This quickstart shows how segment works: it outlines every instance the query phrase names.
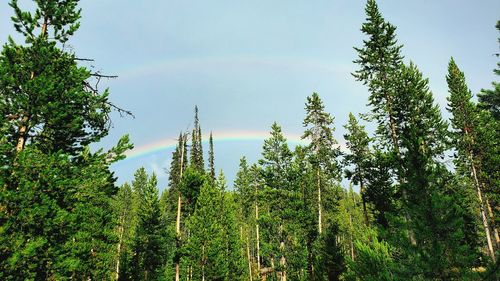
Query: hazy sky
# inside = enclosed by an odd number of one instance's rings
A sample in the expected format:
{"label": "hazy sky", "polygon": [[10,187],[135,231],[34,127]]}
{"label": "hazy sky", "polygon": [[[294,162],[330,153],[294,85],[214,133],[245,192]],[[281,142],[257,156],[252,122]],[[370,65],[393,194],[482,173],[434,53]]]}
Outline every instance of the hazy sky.
{"label": "hazy sky", "polygon": [[[81,2],[82,12],[81,28],[67,45],[80,57],[96,59],[92,66],[104,73],[118,75],[119,78],[100,84],[110,88],[112,101],[119,106],[132,111],[136,118],[121,118],[115,113],[113,120],[114,127],[106,138],[97,146],[109,147],[127,132],[137,148],[144,150],[156,143],[172,142],[179,133],[192,125],[194,104],[199,106],[202,131],[208,134],[212,129],[215,138],[216,166],[224,171],[231,185],[241,156],[245,155],[252,162],[259,159],[263,133],[268,131],[273,120],[282,125],[284,133],[295,138],[301,134],[305,99],[313,92],[318,92],[324,101],[326,108],[335,118],[337,140],[341,140],[348,113],[366,113],[367,90],[349,74],[357,68],[352,62],[357,55],[352,46],[361,46],[364,38],[359,28],[365,19],[364,9],[365,1],[344,0],[306,1],[278,0],[230,1],[187,1],[151,0],[145,1],[102,0]],[[494,26],[500,17],[500,1],[431,0],[379,1],[380,10],[386,19],[398,27],[397,34],[407,61],[413,61],[428,78],[436,100],[444,109],[447,93],[445,77],[449,59],[452,55],[465,74],[470,88],[476,93],[496,79],[492,72],[498,60],[493,54],[499,52],[497,39],[499,35]],[[113,166],[120,183],[131,179],[135,170],[141,166],[158,173],[161,190],[167,185],[165,170],[169,165],[172,149],[165,149],[126,160]],[[5,42],[8,35],[15,33],[9,18],[13,13],[5,0],[0,5],[0,42]]]}

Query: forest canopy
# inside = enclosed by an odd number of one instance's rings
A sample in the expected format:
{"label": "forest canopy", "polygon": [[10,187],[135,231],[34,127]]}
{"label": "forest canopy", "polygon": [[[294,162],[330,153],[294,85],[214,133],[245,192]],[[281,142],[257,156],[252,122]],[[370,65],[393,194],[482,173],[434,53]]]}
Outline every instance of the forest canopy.
{"label": "forest canopy", "polygon": [[[319,92],[312,92],[304,102],[302,144],[290,146],[280,124],[274,121],[262,146],[259,160],[252,164],[243,156],[231,190],[222,171],[216,171],[217,154],[212,133],[205,148],[198,105],[194,107],[192,128],[180,132],[168,171],[168,188],[159,193],[157,174],[149,174],[144,167],[137,170],[132,181],[119,186],[110,165],[125,158],[125,152],[133,148],[127,134],[108,150],[91,150],[111,131],[111,112],[132,113],[110,102],[108,89],[99,89],[100,79],[113,78],[85,66],[75,52],[64,45],[80,27],[81,12],[78,0],[34,0],[34,10],[24,10],[17,0],[11,0],[12,22],[21,42],[9,37],[0,52],[0,280],[396,280],[498,280],[500,247],[499,227],[500,145],[500,82],[494,82],[479,93],[472,93],[456,58],[450,58],[445,79],[448,86],[447,106],[444,110],[437,104],[426,77],[419,67],[404,56],[404,46],[397,38],[397,27],[384,17],[375,0],[367,0],[365,8],[366,20],[360,24],[363,41],[355,49],[353,78],[365,88],[368,111],[358,116],[350,112],[347,124],[337,124],[334,113],[328,112]],[[339,127],[345,128],[343,139],[336,139],[334,132]],[[442,110],[449,112],[450,119],[443,116]],[[494,73],[500,75],[500,61]],[[500,31],[500,20],[495,27]]]}

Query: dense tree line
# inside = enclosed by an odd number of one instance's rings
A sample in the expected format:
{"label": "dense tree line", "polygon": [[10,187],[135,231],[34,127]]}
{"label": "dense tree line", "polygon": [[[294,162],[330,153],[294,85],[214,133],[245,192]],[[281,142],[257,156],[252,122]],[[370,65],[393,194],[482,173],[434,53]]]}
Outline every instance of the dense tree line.
{"label": "dense tree line", "polygon": [[[98,91],[96,82],[104,77],[81,66],[77,56],[62,45],[79,28],[78,0],[37,0],[35,12],[22,11],[16,0],[11,0],[14,26],[26,41],[20,44],[9,38],[0,55],[0,280],[374,280],[499,280],[499,208],[500,159],[499,82],[479,93],[477,102],[467,85],[465,76],[454,59],[450,59],[447,76],[449,121],[443,118],[424,75],[413,62],[406,62],[396,36],[396,28],[383,17],[375,1],[367,0],[366,21],[360,28],[366,40],[357,48],[355,79],[367,86],[369,111],[358,117],[350,113],[345,129],[345,150],[334,137],[336,123],[316,92],[306,99],[303,125],[306,144],[290,147],[279,124],[273,122],[268,139],[264,141],[260,158],[255,164],[241,158],[233,189],[229,189],[223,173],[215,170],[216,155],[211,132],[206,163],[198,107],[195,107],[193,129],[189,132],[180,132],[168,172],[169,186],[159,195],[156,175],[148,175],[144,168],[137,170],[131,183],[117,187],[108,165],[124,158],[123,153],[132,147],[126,135],[109,151],[90,152],[89,146],[108,134],[111,109],[121,110],[108,101],[108,91]],[[377,129],[371,134],[364,129],[370,123]],[[453,169],[444,164],[453,159]]]}

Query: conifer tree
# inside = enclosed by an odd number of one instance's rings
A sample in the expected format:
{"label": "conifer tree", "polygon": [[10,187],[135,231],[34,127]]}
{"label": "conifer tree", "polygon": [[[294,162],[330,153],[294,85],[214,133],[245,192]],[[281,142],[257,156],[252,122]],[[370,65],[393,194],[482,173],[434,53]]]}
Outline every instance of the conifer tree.
{"label": "conifer tree", "polygon": [[328,182],[339,177],[337,160],[336,159],[340,154],[340,150],[337,146],[337,142],[333,137],[333,119],[328,113],[324,111],[324,106],[322,101],[317,93],[313,93],[307,100],[306,107],[306,115],[303,124],[306,129],[302,137],[304,139],[310,139],[310,143],[309,147],[310,153],[310,160],[315,168],[316,172],[317,204],[318,212],[318,233],[321,234],[323,222],[322,213],[322,204],[321,195],[322,187],[321,178],[325,177]]}
{"label": "conifer tree", "polygon": [[181,170],[185,171],[188,165],[187,156],[187,135],[181,131],[178,138],[178,143],[175,149],[172,153],[172,156],[169,173],[169,187],[174,190],[177,190],[181,179]]}
{"label": "conifer tree", "polygon": [[424,78],[415,65],[411,64],[402,69],[399,87],[401,94],[401,114],[398,118],[398,123],[402,128],[401,133],[402,163],[405,181],[401,183],[401,189],[408,191],[407,196],[402,198],[401,206],[413,220],[406,222],[414,234],[416,245],[408,247],[413,248],[418,254],[412,253],[408,256],[413,267],[416,264],[420,266],[411,268],[414,275],[421,269],[421,274],[426,278],[450,278],[454,274],[449,272],[448,268],[455,266],[466,268],[469,264],[470,252],[464,244],[464,235],[462,231],[463,219],[461,208],[457,203],[459,194],[446,187],[446,183],[450,176],[444,166],[436,160],[442,158],[446,147],[447,123],[443,120],[439,109],[434,103],[432,94],[428,88],[428,80]]}
{"label": "conifer tree", "polygon": [[[295,176],[294,181],[298,189],[299,196],[302,201],[299,205],[298,212],[295,221],[300,224],[302,240],[305,241],[301,243],[306,252],[306,257],[302,258],[307,261],[304,266],[307,271],[307,275],[310,279],[314,279],[315,262],[318,254],[319,254],[315,246],[317,245],[319,236],[318,229],[317,195],[316,193],[317,183],[317,171],[308,159],[309,151],[308,147],[300,146],[296,146],[294,152],[293,173]],[[300,256],[298,251],[295,255],[300,257]]]}
{"label": "conifer tree", "polygon": [[191,138],[192,136],[191,153],[191,157],[190,162],[192,166],[200,172],[204,172],[204,165],[203,154],[202,141],[201,128],[198,115],[198,107],[195,105],[194,127],[193,128]]}
{"label": "conifer tree", "polygon": [[166,215],[166,219],[175,220],[175,241],[176,239],[175,247],[176,251],[172,256],[173,262],[175,269],[175,280],[179,280],[180,276],[180,260],[181,236],[182,202],[183,202],[181,188],[181,184],[183,176],[188,166],[187,149],[188,134],[181,132],[178,139],[178,144],[172,155],[172,159],[169,174],[169,193],[168,191],[170,206],[169,211]]}
{"label": "conifer tree", "polygon": [[114,106],[108,102],[108,91],[100,92],[92,82],[92,77],[102,78],[99,73],[93,73],[79,65],[75,54],[61,47],[79,27],[80,11],[77,6],[78,1],[35,1],[32,12],[24,11],[16,0],[9,3],[14,10],[13,23],[18,33],[24,37],[24,44],[17,44],[12,38],[4,45],[0,57],[0,146],[2,150],[2,170],[0,174],[0,208],[2,212],[0,223],[2,234],[0,238],[0,280],[48,280],[77,278],[82,279],[108,279],[116,258],[115,252],[117,239],[113,231],[115,227],[111,200],[116,191],[113,174],[108,168],[111,163],[124,158],[123,152],[132,147],[124,136],[115,147],[106,152],[100,150],[92,154],[87,146],[108,134],[109,124],[109,113]]}
{"label": "conifer tree", "polygon": [[135,174],[135,178],[132,184],[137,202],[137,226],[135,230],[135,234],[133,244],[133,249],[134,253],[133,262],[134,269],[133,276],[133,280],[155,280],[163,263],[163,258],[165,255],[165,251],[162,247],[162,238],[164,226],[161,222],[161,216],[158,193],[156,176],[154,173],[149,179],[144,168],[140,168]]}
{"label": "conifer tree", "polygon": [[234,184],[234,188],[236,192],[237,196],[236,196],[238,204],[241,208],[242,213],[244,218],[249,218],[253,213],[253,209],[255,197],[255,191],[251,184],[253,179],[245,156],[240,159],[239,169],[237,172]]}
{"label": "conifer tree", "polygon": [[123,280],[129,277],[130,271],[134,233],[137,222],[137,218],[136,216],[137,212],[135,204],[136,204],[135,196],[131,187],[128,183],[121,186],[114,200],[114,208],[117,219],[117,231],[118,240],[116,253],[115,274],[115,280]]}
{"label": "conifer tree", "polygon": [[[356,62],[362,67],[353,75],[359,80],[364,82],[370,90],[369,105],[372,106],[371,119],[377,121],[377,134],[380,147],[390,147],[385,152],[389,161],[389,170],[397,180],[394,192],[390,192],[391,186],[382,189],[387,194],[394,194],[394,198],[385,198],[394,208],[387,218],[393,232],[388,236],[391,242],[405,252],[404,263],[407,271],[398,273],[406,277],[419,275],[423,278],[450,278],[448,268],[455,266],[464,267],[470,254],[463,246],[464,237],[460,226],[465,215],[460,211],[460,207],[456,202],[460,200],[459,194],[448,188],[446,184],[450,176],[442,164],[436,160],[442,157],[447,144],[446,137],[447,124],[443,120],[428,88],[428,82],[413,64],[407,66],[403,65],[400,50],[395,38],[395,27],[384,21],[374,0],[368,0],[366,8],[367,22],[363,24],[362,31],[369,36],[369,40],[364,41],[364,48],[357,48],[360,57]],[[433,260],[439,256],[440,260]]]}
{"label": "conifer tree", "polygon": [[479,123],[479,113],[475,105],[471,100],[472,94],[468,88],[465,81],[465,75],[460,70],[453,59],[449,61],[447,80],[450,96],[448,97],[449,105],[448,109],[452,114],[451,122],[453,129],[453,138],[454,146],[457,151],[457,156],[455,162],[459,172],[468,178],[471,178],[477,197],[477,202],[479,202],[480,218],[483,224],[483,228],[486,235],[487,246],[490,257],[495,261],[496,241],[498,238],[498,232],[496,232],[497,239],[494,238],[495,229],[494,224],[494,216],[492,212],[487,211],[492,209],[487,207],[489,203],[484,192],[486,181],[483,177],[482,168],[484,165],[482,160],[484,151],[480,143],[478,146]]}
{"label": "conifer tree", "polygon": [[[500,83],[496,82],[492,82],[493,89],[482,89],[480,94],[478,95],[479,99],[479,106],[483,109],[488,110],[496,120],[498,122],[500,119]],[[497,62],[497,68],[493,70],[496,75],[500,75],[500,62]],[[500,32],[500,19],[496,24],[496,29]],[[499,36],[498,41],[500,45],[500,38]],[[496,56],[498,57],[500,54],[497,53]]]}
{"label": "conifer tree", "polygon": [[399,154],[399,134],[396,122],[396,114],[394,102],[398,94],[395,88],[397,82],[396,78],[402,64],[403,57],[401,54],[402,45],[398,45],[396,37],[396,27],[385,20],[379,11],[378,6],[375,0],[368,0],[366,6],[365,11],[367,16],[366,21],[362,26],[361,31],[369,37],[368,40],[363,40],[364,44],[363,48],[354,48],[358,53],[358,59],[354,61],[360,68],[352,75],[359,81],[368,86],[370,93],[368,105],[372,108],[371,111],[370,119],[377,121],[377,132],[381,139],[386,144],[390,145],[395,152]]}
{"label": "conifer tree", "polygon": [[213,181],[215,180],[215,165],[214,152],[214,148],[213,141],[212,132],[210,132],[209,143],[209,168],[210,176]]}
{"label": "conifer tree", "polygon": [[[279,280],[286,280],[289,270],[289,261],[286,255],[288,251],[292,251],[292,245],[288,243],[293,236],[294,226],[291,222],[296,216],[297,204],[300,204],[300,197],[297,196],[299,192],[292,178],[292,166],[293,154],[290,150],[285,138],[282,133],[281,128],[277,123],[273,123],[271,127],[270,138],[266,139],[263,146],[262,157],[259,161],[260,167],[260,172],[264,186],[260,195],[267,201],[265,208],[267,212],[261,212],[259,215],[259,225],[262,225],[261,241],[263,262],[267,267],[269,271],[276,275]],[[261,273],[264,269],[265,268],[261,268]]]}
{"label": "conifer tree", "polygon": [[368,216],[368,212],[366,204],[366,185],[372,158],[371,152],[369,147],[370,139],[365,131],[364,126],[360,125],[352,113],[350,113],[348,123],[344,126],[348,131],[348,133],[344,135],[346,141],[346,145],[350,152],[344,156],[344,161],[347,166],[352,165],[353,170],[345,169],[345,173],[348,179],[352,180],[353,184],[359,184],[361,197],[362,201],[365,224],[368,225],[369,221]]}
{"label": "conifer tree", "polygon": [[14,11],[13,21],[16,29],[24,37],[26,45],[18,45],[11,39],[4,45],[0,59],[0,84],[2,99],[0,109],[8,127],[5,132],[8,141],[20,152],[28,143],[32,143],[42,150],[49,152],[62,151],[74,154],[83,150],[84,146],[97,141],[108,133],[111,104],[108,100],[108,90],[101,94],[90,82],[92,77],[100,77],[99,73],[92,73],[83,67],[78,66],[75,54],[62,49],[57,45],[65,43],[79,27],[80,11],[77,7],[78,1],[37,1],[34,12],[23,11],[16,0],[9,2]]}
{"label": "conifer tree", "polygon": [[193,267],[193,278],[200,280],[243,280],[243,272],[244,266],[238,229],[236,223],[235,210],[232,201],[224,191],[225,185],[223,175],[215,182],[206,181],[201,188],[199,197],[197,201],[195,210],[188,223],[190,232],[186,247]]}

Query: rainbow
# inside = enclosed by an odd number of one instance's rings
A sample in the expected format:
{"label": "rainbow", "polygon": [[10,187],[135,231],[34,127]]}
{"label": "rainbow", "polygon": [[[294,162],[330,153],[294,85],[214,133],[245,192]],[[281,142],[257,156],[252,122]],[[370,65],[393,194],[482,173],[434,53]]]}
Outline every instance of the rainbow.
{"label": "rainbow", "polygon": [[[141,145],[124,153],[127,157],[124,161],[130,160],[157,153],[161,151],[172,150],[175,148],[178,142],[175,136],[168,138]],[[262,131],[215,131],[212,133],[214,142],[226,142],[249,141],[262,141],[270,137],[270,133]],[[300,135],[292,134],[287,134],[283,133],[289,144],[307,144],[307,141],[301,139]],[[209,135],[203,135],[202,138],[204,143],[208,142]]]}
{"label": "rainbow", "polygon": [[207,71],[212,71],[215,67],[228,66],[249,67],[269,68],[267,67],[289,69],[307,69],[313,71],[325,73],[350,74],[353,70],[352,64],[342,64],[326,63],[313,58],[265,58],[239,55],[241,56],[235,56],[213,57],[209,56],[203,57],[180,57],[182,58],[168,57],[162,58],[144,63],[139,65],[128,65],[118,69],[110,69],[122,79],[129,80],[145,75],[149,75],[155,73],[161,73],[168,70],[177,72],[186,70]]}

